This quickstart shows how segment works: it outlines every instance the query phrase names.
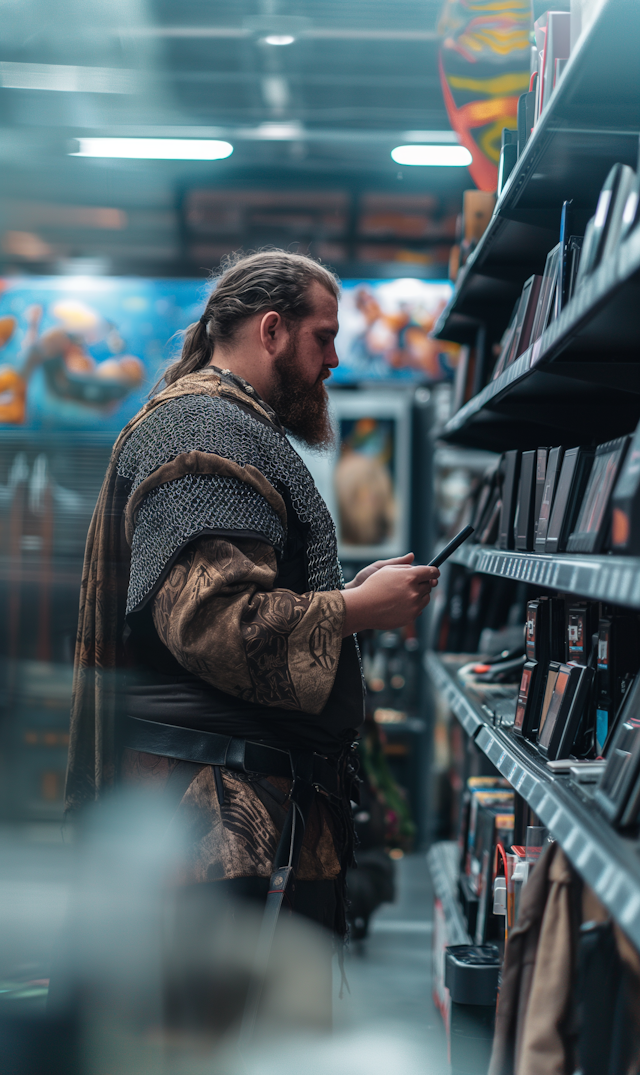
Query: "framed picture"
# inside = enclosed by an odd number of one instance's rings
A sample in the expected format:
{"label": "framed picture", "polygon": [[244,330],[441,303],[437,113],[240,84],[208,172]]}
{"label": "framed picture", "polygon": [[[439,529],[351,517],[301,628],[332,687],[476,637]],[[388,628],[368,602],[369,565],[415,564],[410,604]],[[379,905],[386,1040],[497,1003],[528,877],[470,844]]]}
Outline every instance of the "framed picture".
{"label": "framed picture", "polygon": [[332,453],[320,454],[295,444],[309,468],[336,523],[340,558],[344,561],[368,561],[401,555],[408,550],[409,534],[411,419],[412,392],[400,390],[391,392],[372,389],[355,392],[332,389],[330,393],[332,418],[336,432],[336,447]]}

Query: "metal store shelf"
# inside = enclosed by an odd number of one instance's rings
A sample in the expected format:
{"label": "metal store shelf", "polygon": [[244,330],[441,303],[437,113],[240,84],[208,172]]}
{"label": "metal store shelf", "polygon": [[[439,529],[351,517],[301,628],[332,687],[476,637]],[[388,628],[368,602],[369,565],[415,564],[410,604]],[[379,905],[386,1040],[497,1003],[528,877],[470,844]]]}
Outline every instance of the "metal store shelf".
{"label": "metal store shelf", "polygon": [[471,725],[471,713],[476,716],[475,742],[496,768],[528,803],[561,846],[577,871],[592,888],[636,946],[640,948],[640,859],[635,841],[623,837],[611,827],[588,800],[580,798],[565,776],[551,774],[532,745],[520,742],[507,732],[487,724],[477,706],[465,694],[461,686],[440,656],[432,652],[426,656],[426,667],[438,690],[446,683],[446,698],[455,697],[454,714],[467,713],[463,726]]}
{"label": "metal store shelf", "polygon": [[544,334],[508,368],[466,404],[448,421],[441,434],[442,439],[479,448],[536,447],[545,440],[568,436],[584,442],[602,441],[632,430],[640,417],[640,364],[637,360],[637,309],[640,296],[640,228],[608,260],[599,267]]}
{"label": "metal store shelf", "polygon": [[438,656],[432,652],[427,652],[424,662],[425,668],[435,687],[442,695],[453,711],[467,734],[473,738],[484,725],[485,720],[478,708],[466,695],[460,688]]}
{"label": "metal store shelf", "polygon": [[467,932],[464,918],[457,894],[457,884],[459,869],[457,845],[455,841],[442,841],[433,845],[426,855],[436,897],[440,900],[445,918],[447,939],[448,945],[472,944],[472,940]]}
{"label": "metal store shelf", "polygon": [[478,545],[464,545],[452,555],[451,562],[467,567],[471,571],[520,581],[597,601],[603,601],[640,610],[640,558],[606,555],[565,554],[547,555],[496,549]]}
{"label": "metal store shelf", "polygon": [[[637,159],[637,133],[640,128],[640,72],[635,47],[640,29],[640,6],[636,0],[608,0],[573,52],[552,97],[499,198],[492,220],[461,274],[453,298],[437,322],[435,333],[439,338],[470,342],[474,325],[484,321],[498,337],[527,276],[542,271],[547,253],[557,241],[561,207],[564,199],[574,199],[575,227],[581,229],[594,211],[600,188],[611,166],[618,161],[635,167]],[[616,80],[610,79],[611,64],[615,63]]]}

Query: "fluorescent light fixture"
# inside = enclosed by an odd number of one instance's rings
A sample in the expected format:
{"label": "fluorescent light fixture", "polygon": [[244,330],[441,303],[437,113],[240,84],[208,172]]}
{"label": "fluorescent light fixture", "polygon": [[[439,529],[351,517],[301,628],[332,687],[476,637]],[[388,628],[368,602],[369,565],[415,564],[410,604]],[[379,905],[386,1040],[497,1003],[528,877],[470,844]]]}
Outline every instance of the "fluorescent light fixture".
{"label": "fluorescent light fixture", "polygon": [[391,152],[391,157],[399,165],[421,166],[464,167],[472,163],[472,157],[469,151],[462,146],[427,144],[412,144],[395,147]]}
{"label": "fluorescent light fixture", "polygon": [[271,34],[263,38],[264,43],[273,46],[286,46],[295,42],[295,36],[284,34]]}
{"label": "fluorescent light fixture", "polygon": [[93,138],[78,138],[79,150],[70,155],[97,157],[139,159],[189,160],[209,160],[224,159],[233,153],[233,145],[226,141],[205,139],[141,138],[105,137]]}
{"label": "fluorescent light fixture", "polygon": [[458,144],[458,137],[454,130],[410,130],[402,132],[401,136],[408,142],[429,143],[445,144],[446,143]]}
{"label": "fluorescent light fixture", "polygon": [[304,127],[297,121],[290,122],[266,122],[261,124],[256,128],[252,129],[251,133],[251,137],[259,140],[277,140],[286,141],[303,139],[305,134]]}

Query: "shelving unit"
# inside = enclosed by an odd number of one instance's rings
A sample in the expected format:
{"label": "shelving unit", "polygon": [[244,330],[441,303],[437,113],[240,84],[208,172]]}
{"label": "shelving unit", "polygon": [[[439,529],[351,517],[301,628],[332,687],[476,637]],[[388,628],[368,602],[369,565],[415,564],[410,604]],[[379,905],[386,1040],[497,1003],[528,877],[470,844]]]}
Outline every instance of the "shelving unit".
{"label": "shelving unit", "polygon": [[440,900],[445,921],[445,927],[448,945],[472,944],[471,939],[467,931],[462,911],[457,894],[457,880],[459,868],[457,844],[453,841],[441,841],[432,846],[426,856],[436,898]]}
{"label": "shelving unit", "polygon": [[443,428],[442,439],[478,448],[498,449],[504,444],[525,449],[568,438],[580,443],[601,442],[634,429],[640,417],[640,365],[637,360],[637,311],[640,298],[640,230],[636,230],[625,244],[594,273],[544,334],[520,357],[456,413]]}
{"label": "shelving unit", "polygon": [[[527,276],[543,271],[546,254],[557,241],[562,201],[573,197],[577,224],[584,225],[594,209],[600,188],[611,166],[618,161],[636,167],[640,121],[640,73],[636,45],[640,31],[640,6],[633,0],[609,0],[574,50],[551,99],[526,146],[499,199],[490,225],[459,275],[455,293],[436,325],[436,336],[465,343],[473,341],[478,324],[483,321],[498,337]],[[615,78],[610,77],[615,63]]]}
{"label": "shelving unit", "polygon": [[563,554],[552,555],[514,552],[477,545],[464,545],[451,556],[451,562],[466,567],[471,571],[520,581],[595,601],[602,601],[640,610],[640,558],[606,555]]}
{"label": "shelving unit", "polygon": [[[526,278],[543,271],[547,253],[558,241],[562,202],[572,198],[575,234],[581,234],[594,210],[602,183],[614,162],[637,166],[640,123],[640,66],[632,53],[640,32],[640,6],[633,0],[609,0],[574,50],[553,95],[506,184],[487,230],[459,275],[454,294],[433,330],[437,338],[473,344],[482,325],[488,347],[499,340]],[[550,443],[598,443],[632,430],[640,418],[640,365],[637,360],[637,310],[640,293],[640,235],[637,231],[593,275],[557,319],[526,353],[457,412],[444,427],[443,439],[461,445],[495,451],[507,447],[527,449]],[[610,77],[615,62],[616,78]]]}
{"label": "shelving unit", "polygon": [[[640,125],[640,73],[635,44],[640,37],[640,4],[635,0],[607,0],[569,58],[551,98],[498,199],[487,230],[459,274],[453,296],[436,325],[434,336],[476,347],[475,384],[481,384],[527,278],[543,274],[548,253],[558,243],[563,202],[572,201],[570,233],[582,236],[609,171],[616,162],[637,168]],[[596,445],[632,432],[640,421],[640,228],[636,228],[588,278],[538,340],[453,415],[439,434],[449,450],[472,450],[470,454],[559,446]],[[424,664],[433,687],[469,737],[450,736],[458,782],[487,772],[486,758],[514,789],[514,841],[520,844],[529,825],[545,825],[585,883],[593,890],[636,947],[640,950],[640,840],[613,827],[592,800],[594,786],[575,784],[567,774],[554,773],[534,744],[518,737],[498,715],[511,705],[493,707],[489,688],[475,691],[456,675],[470,655],[427,652]],[[544,555],[465,544],[451,558],[450,586],[437,637],[455,647],[485,634],[499,645],[502,628],[524,626],[524,601],[546,591],[640,612],[640,557],[572,554]],[[527,589],[498,585],[478,586],[468,578],[475,573],[527,584]]]}
{"label": "shelving unit", "polygon": [[478,705],[469,697],[456,679],[455,672],[440,655],[430,652],[426,658],[427,670],[435,686],[449,701],[453,711],[477,746],[531,807],[561,846],[577,871],[593,889],[636,946],[640,948],[640,858],[635,841],[623,837],[608,824],[589,800],[570,784],[568,777],[551,773],[533,746],[502,729],[489,724]]}

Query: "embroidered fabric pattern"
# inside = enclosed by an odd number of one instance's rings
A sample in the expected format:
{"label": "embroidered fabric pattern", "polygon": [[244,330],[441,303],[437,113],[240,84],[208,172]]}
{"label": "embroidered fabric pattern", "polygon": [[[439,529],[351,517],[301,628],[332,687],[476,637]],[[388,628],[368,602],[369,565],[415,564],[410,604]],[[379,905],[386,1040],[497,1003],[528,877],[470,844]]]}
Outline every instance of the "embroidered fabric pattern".
{"label": "embroidered fabric pattern", "polygon": [[[307,557],[309,589],[315,591],[342,589],[344,584],[337,553],[337,541],[333,521],[309,471],[287,438],[225,399],[200,395],[190,395],[170,400],[157,408],[130,434],[122,448],[118,462],[118,474],[131,482],[131,491],[159,467],[182,453],[197,450],[219,455],[242,465],[250,464],[256,467],[278,491],[288,490],[294,510],[302,523],[308,524]],[[255,500],[238,501],[238,488],[244,483],[218,478],[234,483],[226,504],[218,484],[198,485],[198,496],[203,498],[201,516],[217,519],[191,531],[193,506],[184,490],[174,497],[156,496],[146,518],[157,533],[153,553],[144,538],[135,539],[148,503],[155,494],[179,485],[183,479],[160,488],[146,498],[139,512],[133,544],[128,609],[134,608],[151,589],[174,554],[189,539],[179,535],[189,526],[189,538],[204,529],[249,529],[266,535],[265,525],[273,536],[275,514],[259,494],[253,493]],[[241,518],[243,523],[219,523],[224,510],[226,518]],[[171,504],[171,515],[163,518],[163,504]],[[193,482],[205,482],[210,476],[189,476]],[[274,547],[280,548],[283,541],[273,538]]]}

